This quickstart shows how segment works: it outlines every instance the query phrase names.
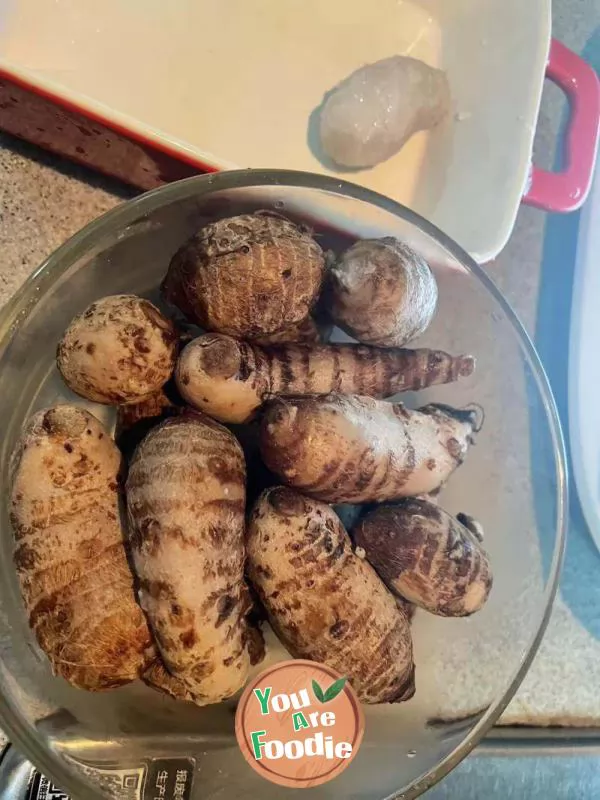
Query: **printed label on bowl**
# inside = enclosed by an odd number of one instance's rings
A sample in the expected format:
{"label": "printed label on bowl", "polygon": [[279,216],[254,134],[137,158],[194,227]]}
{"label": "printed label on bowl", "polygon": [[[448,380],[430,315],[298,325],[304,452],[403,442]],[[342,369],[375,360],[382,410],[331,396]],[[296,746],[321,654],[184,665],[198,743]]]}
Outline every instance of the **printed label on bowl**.
{"label": "printed label on bowl", "polygon": [[[101,764],[87,765],[79,764],[80,770],[90,778],[103,792],[108,797],[117,797],[121,800],[190,800],[195,770],[195,758],[174,758],[166,757],[145,760],[137,763],[115,765]],[[47,778],[36,770],[33,770],[25,800],[71,800],[70,796],[58,788]]]}
{"label": "printed label on bowl", "polygon": [[347,679],[325,665],[305,660],[290,660],[271,667],[260,674],[246,687],[237,708],[235,727],[237,739],[245,759],[253,769],[266,779],[277,784],[297,788],[308,788],[328,782],[341,773],[356,755],[364,734],[364,718],[359,700]]}

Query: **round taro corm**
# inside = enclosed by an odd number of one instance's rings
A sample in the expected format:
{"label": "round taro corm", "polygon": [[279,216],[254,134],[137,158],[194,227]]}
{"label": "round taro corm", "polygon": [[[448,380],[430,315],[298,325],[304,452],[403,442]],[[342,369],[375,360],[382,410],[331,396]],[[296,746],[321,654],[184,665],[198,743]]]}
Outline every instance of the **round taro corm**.
{"label": "round taro corm", "polygon": [[328,310],[333,320],[343,329],[362,343],[385,347],[400,347],[424,332],[433,318],[437,307],[438,291],[435,278],[427,262],[407,245],[392,237],[358,241],[342,254],[329,271],[327,292]]}
{"label": "round taro corm", "polygon": [[59,343],[57,353],[57,365],[66,383],[74,392],[91,401],[115,405],[140,402],[158,392],[172,375],[178,347],[178,338],[174,325],[150,302],[134,295],[112,295],[96,301],[73,319]]}
{"label": "round taro corm", "polygon": [[162,288],[165,298],[180,309],[190,320],[209,330],[243,338],[252,338],[280,331],[305,319],[318,296],[324,273],[324,253],[309,232],[280,216],[263,212],[227,218],[208,224],[192,237],[173,257]]}

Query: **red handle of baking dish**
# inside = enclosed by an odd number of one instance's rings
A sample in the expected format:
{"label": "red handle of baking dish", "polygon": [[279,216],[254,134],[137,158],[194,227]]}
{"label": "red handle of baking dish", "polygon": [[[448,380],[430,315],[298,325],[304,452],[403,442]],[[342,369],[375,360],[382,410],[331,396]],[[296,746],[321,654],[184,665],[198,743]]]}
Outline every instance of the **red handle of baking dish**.
{"label": "red handle of baking dish", "polygon": [[596,158],[600,128],[600,81],[594,69],[576,54],[554,38],[551,43],[546,77],[560,87],[568,97],[570,114],[565,135],[564,148],[564,171],[550,172],[532,165],[529,184],[523,199],[523,203],[552,212],[569,212],[578,209],[584,202],[591,186]]}

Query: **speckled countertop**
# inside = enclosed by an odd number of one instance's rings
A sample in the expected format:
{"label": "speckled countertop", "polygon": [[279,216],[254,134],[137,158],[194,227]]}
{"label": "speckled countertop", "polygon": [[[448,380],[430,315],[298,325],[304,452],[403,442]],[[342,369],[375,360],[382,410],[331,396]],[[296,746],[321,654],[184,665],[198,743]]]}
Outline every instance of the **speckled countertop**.
{"label": "speckled countertop", "polygon": [[[34,268],[63,241],[91,220],[133,194],[128,188],[63,161],[0,133],[0,306],[5,302]],[[570,707],[571,696],[580,692],[577,708],[585,708],[590,712],[583,724],[597,724],[600,720],[600,699],[597,694],[599,659],[594,655],[596,651],[575,624],[569,608],[559,599],[545,642],[524,687],[525,700],[510,719],[528,722],[582,722],[581,714]],[[550,226],[565,224],[531,208],[522,207],[511,240],[502,254],[488,269],[533,336],[539,331],[540,302],[542,281],[546,298],[552,294],[553,269],[561,270],[563,280],[572,273],[572,259],[565,264],[548,263],[545,253]],[[554,0],[554,35],[578,53],[586,52],[600,18],[600,0]],[[543,167],[550,167],[555,159],[557,136],[564,105],[560,92],[554,87],[547,87],[537,131],[534,160]],[[572,689],[548,705],[550,683],[559,691],[564,684]],[[579,649],[587,656],[578,663]],[[555,291],[560,294],[562,290],[557,282]],[[559,298],[554,305],[561,311]],[[600,619],[600,594],[597,613]]]}
{"label": "speckled countertop", "polygon": [[26,143],[0,133],[0,304],[4,304],[30,273],[55,249],[69,237],[91,220],[105,212],[134,193],[130,189],[42,151]]}

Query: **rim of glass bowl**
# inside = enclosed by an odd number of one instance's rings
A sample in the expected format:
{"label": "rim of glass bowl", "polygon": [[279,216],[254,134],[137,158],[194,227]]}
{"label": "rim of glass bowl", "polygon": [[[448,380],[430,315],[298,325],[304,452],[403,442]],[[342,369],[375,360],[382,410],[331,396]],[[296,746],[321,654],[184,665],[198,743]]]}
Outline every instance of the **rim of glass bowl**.
{"label": "rim of glass bowl", "polygon": [[[0,352],[4,348],[13,328],[29,315],[40,297],[42,285],[60,276],[74,260],[92,247],[95,241],[115,230],[123,229],[143,215],[173,201],[195,195],[200,196],[217,190],[277,185],[319,190],[371,203],[415,225],[432,238],[483,285],[500,307],[513,328],[533,375],[545,410],[552,442],[557,474],[556,538],[545,591],[545,604],[537,629],[504,694],[496,699],[455,749],[402,793],[403,800],[412,800],[448,774],[478,743],[499,717],[512,698],[533,660],[547,625],[556,593],[565,546],[568,493],[565,448],[558,415],[546,375],[532,342],[515,313],[491,279],[462,248],[430,222],[411,210],[384,196],[354,184],[327,176],[288,170],[259,170],[243,169],[196,176],[163,186],[121,204],[90,223],[69,239],[43,262],[31,275],[0,312]],[[32,736],[7,698],[0,694],[0,722],[13,743],[48,777],[74,796],[102,798],[102,794],[85,782],[81,776],[69,768],[61,757],[43,746],[41,739]],[[401,789],[387,798],[399,797]]]}

